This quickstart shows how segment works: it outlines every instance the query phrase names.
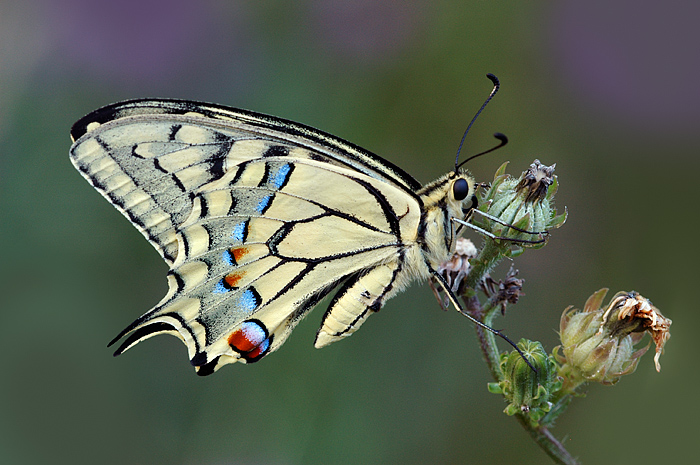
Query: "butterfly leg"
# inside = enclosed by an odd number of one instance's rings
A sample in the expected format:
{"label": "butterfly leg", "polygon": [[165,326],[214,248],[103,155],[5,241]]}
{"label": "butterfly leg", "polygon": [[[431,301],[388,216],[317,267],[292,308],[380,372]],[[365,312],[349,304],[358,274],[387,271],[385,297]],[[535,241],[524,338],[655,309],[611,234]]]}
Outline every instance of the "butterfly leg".
{"label": "butterfly leg", "polygon": [[537,244],[545,242],[549,232],[545,231],[537,232],[524,230],[515,226],[508,224],[497,218],[482,212],[478,212],[482,215],[512,229],[525,233],[539,236],[540,238],[536,240],[531,240],[512,238],[502,236],[498,236],[484,229],[477,226],[470,222],[465,221],[458,218],[451,218],[452,221],[468,227],[494,240],[498,239],[499,240],[509,241],[515,243],[524,243]]}

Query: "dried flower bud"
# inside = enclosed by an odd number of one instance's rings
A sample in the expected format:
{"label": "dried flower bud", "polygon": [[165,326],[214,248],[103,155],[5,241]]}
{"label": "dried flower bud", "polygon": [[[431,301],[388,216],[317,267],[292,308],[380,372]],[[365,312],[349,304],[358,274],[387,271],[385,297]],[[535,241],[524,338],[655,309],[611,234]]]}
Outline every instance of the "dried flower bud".
{"label": "dried flower bud", "polygon": [[[558,186],[557,177],[553,175],[555,165],[546,166],[535,160],[527,171],[523,172],[519,179],[515,179],[505,173],[506,162],[497,171],[491,187],[482,199],[479,210],[499,219],[503,224],[490,220],[482,219],[477,215],[474,220],[475,224],[491,232],[498,237],[503,237],[514,240],[523,240],[528,241],[539,240],[538,236],[523,231],[529,231],[539,233],[561,226],[566,220],[567,213],[557,216],[556,210],[553,206],[553,198]],[[535,245],[541,247],[543,243]]]}
{"label": "dried flower bud", "polygon": [[555,178],[553,175],[556,165],[546,166],[542,164],[538,159],[535,159],[528,170],[523,173],[517,186],[515,191],[527,193],[526,201],[534,203],[541,201],[546,198],[549,188],[553,183]]}
{"label": "dried flower bud", "polygon": [[486,276],[481,283],[481,288],[487,297],[495,302],[495,304],[500,305],[501,309],[501,314],[505,314],[506,305],[509,303],[516,304],[521,296],[525,295],[522,289],[525,280],[517,277],[519,271],[511,265],[504,281],[500,280],[496,281],[489,276]]}
{"label": "dried flower bud", "polygon": [[541,343],[523,339],[517,344],[536,370],[532,370],[517,351],[501,355],[500,367],[503,374],[502,382],[492,383],[488,386],[491,392],[503,394],[509,404],[504,411],[508,415],[519,413],[527,415],[534,422],[539,421],[552,407],[550,400],[553,393],[561,388],[561,382],[557,377],[557,365],[553,358],[547,355]]}
{"label": "dried flower bud", "polygon": [[635,292],[618,292],[606,307],[602,309],[601,304],[608,290],[604,288],[590,296],[582,311],[569,307],[563,312],[560,324],[560,333],[563,355],[558,357],[563,364],[561,372],[574,385],[587,381],[595,381],[604,384],[614,384],[624,375],[634,372],[641,356],[647,351],[648,347],[635,351],[634,347],[642,338],[645,331],[649,332],[656,345],[655,363],[657,371],[660,370],[659,358],[670,335],[669,329],[672,322],[663,316],[651,302]]}

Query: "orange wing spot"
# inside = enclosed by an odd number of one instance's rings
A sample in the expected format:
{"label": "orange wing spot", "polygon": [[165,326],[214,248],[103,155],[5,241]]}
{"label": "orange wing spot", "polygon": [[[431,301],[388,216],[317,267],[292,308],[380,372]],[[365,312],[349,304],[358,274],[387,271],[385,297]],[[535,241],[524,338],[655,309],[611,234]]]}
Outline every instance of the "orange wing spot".
{"label": "orange wing spot", "polygon": [[266,332],[260,324],[251,321],[247,321],[242,324],[240,329],[233,332],[228,338],[228,342],[231,347],[238,352],[245,354],[255,349],[266,340]]}
{"label": "orange wing spot", "polygon": [[256,348],[257,344],[255,343],[258,341],[251,341],[245,333],[245,332],[241,330],[234,331],[229,337],[228,340],[229,345],[237,351],[242,353],[246,353]]}
{"label": "orange wing spot", "polygon": [[224,278],[224,280],[229,287],[232,288],[237,287],[238,282],[239,282],[245,273],[243,272],[237,272],[226,275]]}
{"label": "orange wing spot", "polygon": [[236,248],[232,248],[231,247],[230,252],[233,256],[236,262],[237,262],[246,255],[247,255],[249,251],[247,247],[238,247]]}

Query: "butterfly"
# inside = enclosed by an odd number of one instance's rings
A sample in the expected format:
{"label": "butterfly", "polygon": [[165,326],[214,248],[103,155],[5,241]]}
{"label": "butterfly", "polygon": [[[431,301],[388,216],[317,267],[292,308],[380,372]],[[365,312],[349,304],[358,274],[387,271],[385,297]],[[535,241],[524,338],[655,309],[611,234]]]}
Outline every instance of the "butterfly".
{"label": "butterfly", "polygon": [[[337,288],[316,334],[315,347],[320,348],[354,333],[367,318],[413,281],[436,278],[445,286],[444,279],[434,270],[452,254],[458,230],[451,219],[467,220],[476,203],[474,178],[455,163],[455,170],[423,186],[399,167],[355,145],[305,125],[257,113],[212,104],[181,100],[141,99],[107,105],[78,120],[71,130],[70,158],[76,169],[146,237],[167,263],[169,292],[157,305],[124,329],[109,345],[125,338],[114,356],[158,333],[175,335],[187,345],[189,359],[199,375],[207,375],[232,362],[254,363],[280,347],[303,317],[324,297]],[[494,87],[482,110],[498,88],[498,80],[491,75]]]}

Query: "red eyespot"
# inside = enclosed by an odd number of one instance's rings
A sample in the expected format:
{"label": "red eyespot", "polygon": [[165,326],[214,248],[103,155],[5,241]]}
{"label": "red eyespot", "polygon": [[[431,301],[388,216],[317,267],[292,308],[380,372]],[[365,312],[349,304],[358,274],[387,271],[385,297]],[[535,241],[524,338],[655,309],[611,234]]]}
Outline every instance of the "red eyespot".
{"label": "red eyespot", "polygon": [[263,323],[258,320],[248,320],[243,323],[240,328],[232,333],[228,338],[228,342],[232,349],[241,354],[241,357],[249,363],[257,361],[269,352],[272,338],[269,334]]}

